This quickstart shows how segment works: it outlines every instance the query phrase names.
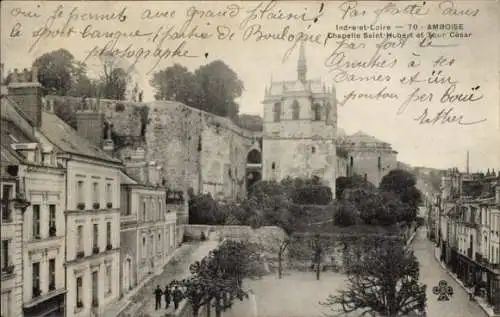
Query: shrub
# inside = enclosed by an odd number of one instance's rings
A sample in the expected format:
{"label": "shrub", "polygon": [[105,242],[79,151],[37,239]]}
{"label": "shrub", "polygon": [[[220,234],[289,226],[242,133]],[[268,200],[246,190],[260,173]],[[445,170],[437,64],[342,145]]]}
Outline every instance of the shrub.
{"label": "shrub", "polygon": [[182,240],[182,244],[183,243],[191,242],[193,240],[191,236],[185,232],[184,232]]}
{"label": "shrub", "polygon": [[118,112],[123,112],[125,108],[125,106],[121,103],[117,103],[115,106],[115,111]]}

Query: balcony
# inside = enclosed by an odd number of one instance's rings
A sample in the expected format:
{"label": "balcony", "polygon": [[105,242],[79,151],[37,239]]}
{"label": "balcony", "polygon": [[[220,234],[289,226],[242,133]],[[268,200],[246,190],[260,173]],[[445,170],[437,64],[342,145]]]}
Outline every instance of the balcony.
{"label": "balcony", "polygon": [[34,287],[33,290],[33,297],[34,299],[40,297],[41,293],[41,289],[38,287]]}
{"label": "balcony", "polygon": [[6,266],[2,267],[1,273],[3,278],[10,276],[8,275],[13,275],[14,271],[14,265],[4,265]]}
{"label": "balcony", "polygon": [[57,232],[56,229],[56,227],[55,226],[51,226],[49,229],[49,236],[51,237],[55,237]]}
{"label": "balcony", "polygon": [[2,205],[2,222],[5,223],[9,223],[13,221],[13,214],[11,209],[7,208],[7,207]]}

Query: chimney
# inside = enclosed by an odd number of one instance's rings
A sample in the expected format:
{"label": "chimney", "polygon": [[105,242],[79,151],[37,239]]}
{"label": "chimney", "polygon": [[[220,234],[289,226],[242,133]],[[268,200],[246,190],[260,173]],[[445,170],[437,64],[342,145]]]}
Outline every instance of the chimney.
{"label": "chimney", "polygon": [[157,178],[156,162],[154,161],[150,161],[147,165],[147,183],[151,185],[156,185],[157,183]]}
{"label": "chimney", "polygon": [[100,112],[100,107],[99,100],[89,99],[83,96],[79,107],[75,113],[77,121],[77,130],[80,135],[88,140],[100,148],[101,148],[103,144],[104,126],[104,114]]}
{"label": "chimney", "polygon": [[38,75],[37,68],[33,67],[30,72],[26,67],[23,72],[18,72],[17,67],[11,75],[10,81],[8,87],[8,93],[16,103],[21,111],[28,117],[28,119],[33,126],[37,127],[41,126],[42,101],[43,90],[42,86],[38,81]]}

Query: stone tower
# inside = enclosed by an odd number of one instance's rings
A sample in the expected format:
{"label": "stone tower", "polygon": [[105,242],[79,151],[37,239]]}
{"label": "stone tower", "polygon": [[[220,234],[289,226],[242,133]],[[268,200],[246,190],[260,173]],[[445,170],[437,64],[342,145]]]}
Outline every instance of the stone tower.
{"label": "stone tower", "polygon": [[263,141],[263,180],[280,180],[288,176],[305,178],[318,177],[335,192],[336,168],[336,144],[335,140],[337,125],[337,113],[335,87],[326,87],[321,79],[307,80],[307,67],[304,43],[300,44],[297,68],[297,80],[273,82],[265,89],[264,108]]}

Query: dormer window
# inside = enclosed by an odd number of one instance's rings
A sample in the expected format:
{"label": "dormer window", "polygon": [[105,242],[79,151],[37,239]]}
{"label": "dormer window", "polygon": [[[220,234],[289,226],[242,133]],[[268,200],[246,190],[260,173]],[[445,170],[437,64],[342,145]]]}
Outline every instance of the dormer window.
{"label": "dormer window", "polygon": [[34,155],[34,162],[36,163],[40,163],[42,158],[41,152],[37,149],[33,152],[35,152]]}

